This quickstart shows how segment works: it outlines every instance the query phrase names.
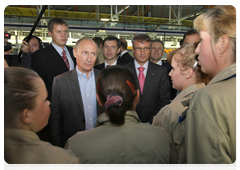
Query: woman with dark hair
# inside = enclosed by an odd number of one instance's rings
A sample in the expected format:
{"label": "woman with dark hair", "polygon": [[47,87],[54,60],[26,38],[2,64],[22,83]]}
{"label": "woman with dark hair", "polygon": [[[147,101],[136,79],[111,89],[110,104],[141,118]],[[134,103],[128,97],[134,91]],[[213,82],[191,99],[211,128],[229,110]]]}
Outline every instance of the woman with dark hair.
{"label": "woman with dark hair", "polygon": [[105,164],[110,163],[128,163],[132,164],[137,163],[137,164],[144,163],[169,163],[170,157],[170,145],[171,139],[169,133],[158,127],[154,127],[144,123],[141,123],[135,110],[139,100],[139,90],[137,89],[137,83],[133,73],[128,68],[119,66],[114,66],[103,69],[98,78],[97,83],[97,99],[100,105],[104,106],[106,108],[106,112],[99,115],[96,124],[96,128],[86,131],[79,132],[68,140],[65,148],[72,150],[80,159],[82,163],[101,163]]}
{"label": "woman with dark hair", "polygon": [[40,140],[36,133],[42,129],[47,125],[50,112],[50,103],[47,99],[47,93],[45,85],[42,79],[38,75],[37,73],[29,69],[17,67],[4,68],[4,157],[6,162],[12,164],[66,164],[79,163],[79,161],[72,152],[54,146],[49,143]]}

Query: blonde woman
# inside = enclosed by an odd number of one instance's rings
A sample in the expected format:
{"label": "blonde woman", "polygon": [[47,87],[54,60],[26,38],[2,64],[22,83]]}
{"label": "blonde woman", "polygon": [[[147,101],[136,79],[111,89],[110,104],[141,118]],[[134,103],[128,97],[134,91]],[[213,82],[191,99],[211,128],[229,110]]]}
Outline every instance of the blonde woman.
{"label": "blonde woman", "polygon": [[186,117],[186,131],[185,142],[187,163],[193,163],[191,164],[202,163],[206,164],[233,163],[236,159],[236,9],[232,6],[217,6],[216,8],[206,13],[201,15],[195,19],[194,24],[195,29],[200,33],[201,40],[195,52],[200,56],[198,58],[203,72],[211,76],[211,80],[207,86],[195,93],[190,102],[190,105]]}

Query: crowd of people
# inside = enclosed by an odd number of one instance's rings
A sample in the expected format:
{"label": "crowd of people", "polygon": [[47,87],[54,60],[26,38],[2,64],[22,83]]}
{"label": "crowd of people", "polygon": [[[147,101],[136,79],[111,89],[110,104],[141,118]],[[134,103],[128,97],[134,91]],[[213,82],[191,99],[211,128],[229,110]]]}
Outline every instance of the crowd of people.
{"label": "crowd of people", "polygon": [[215,8],[197,17],[194,21],[194,29],[188,31],[184,36],[180,48],[169,53],[166,61],[161,60],[164,53],[164,42],[157,40],[153,40],[146,34],[136,34],[132,40],[133,57],[127,52],[127,41],[113,36],[108,36],[104,40],[99,37],[79,39],[73,48],[66,45],[68,38],[68,25],[63,18],[52,18],[48,24],[49,35],[52,39],[52,43],[48,46],[43,48],[42,43],[38,37],[32,36],[29,42],[23,41],[22,49],[23,53],[21,67],[4,66],[4,158],[7,163],[14,164],[77,164],[81,163],[94,164],[228,164],[236,162],[236,9],[232,6],[216,6]]}

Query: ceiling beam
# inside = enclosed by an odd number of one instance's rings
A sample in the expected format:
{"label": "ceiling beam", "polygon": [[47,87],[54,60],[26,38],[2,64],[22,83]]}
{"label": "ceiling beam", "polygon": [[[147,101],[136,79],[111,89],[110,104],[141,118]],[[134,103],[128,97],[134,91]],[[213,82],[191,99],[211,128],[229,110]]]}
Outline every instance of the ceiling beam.
{"label": "ceiling beam", "polygon": [[115,18],[122,13],[125,9],[129,8],[129,5],[125,6],[121,9],[114,15],[109,19],[109,21],[108,21],[99,28],[104,28],[108,23],[110,21],[113,21],[111,20]]}

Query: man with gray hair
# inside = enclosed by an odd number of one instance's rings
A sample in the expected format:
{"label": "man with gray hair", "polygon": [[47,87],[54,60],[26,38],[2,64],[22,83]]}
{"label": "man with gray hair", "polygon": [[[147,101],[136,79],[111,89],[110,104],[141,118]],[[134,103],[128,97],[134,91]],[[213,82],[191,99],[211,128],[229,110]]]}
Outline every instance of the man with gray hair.
{"label": "man with gray hair", "polygon": [[[160,39],[154,39],[156,40],[152,40],[151,45],[151,52],[150,61],[156,64],[163,66],[167,68],[167,72],[169,75],[169,71],[170,72],[172,68],[170,64],[172,64],[162,60],[162,56],[164,55],[164,42],[159,40]],[[173,100],[176,96],[177,92],[178,91],[172,88],[171,78],[172,77],[168,76],[171,84],[171,95],[170,99]]]}
{"label": "man with gray hair", "polygon": [[54,78],[53,85],[52,99],[51,106],[51,112],[49,120],[50,133],[51,137],[51,144],[58,146],[63,147],[68,139],[72,136],[79,131],[94,129],[97,116],[104,111],[102,107],[97,103],[96,96],[96,81],[100,72],[100,71],[93,68],[97,57],[97,45],[92,39],[88,38],[82,38],[77,42],[73,51],[74,56],[77,64],[76,68],[71,71],[62,74]]}

